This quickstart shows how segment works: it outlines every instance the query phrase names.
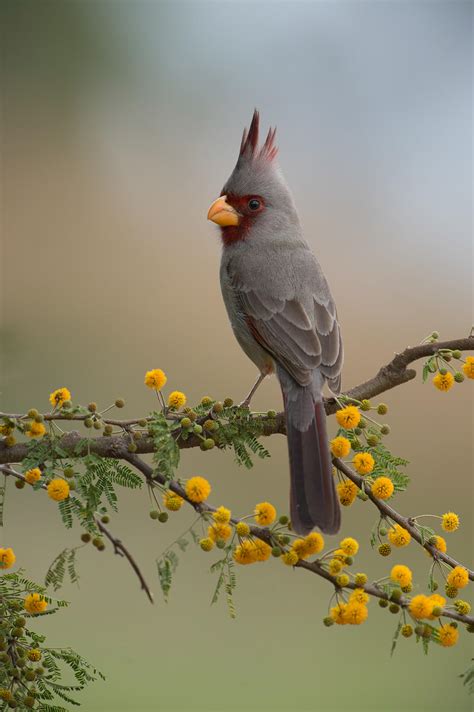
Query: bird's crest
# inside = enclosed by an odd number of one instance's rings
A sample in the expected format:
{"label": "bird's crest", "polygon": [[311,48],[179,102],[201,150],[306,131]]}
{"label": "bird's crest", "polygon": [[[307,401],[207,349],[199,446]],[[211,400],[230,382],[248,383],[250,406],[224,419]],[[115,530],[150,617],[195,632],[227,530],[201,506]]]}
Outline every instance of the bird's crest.
{"label": "bird's crest", "polygon": [[263,160],[272,161],[277,154],[278,150],[274,143],[276,128],[270,128],[263,146],[259,149],[258,145],[259,137],[259,113],[255,108],[249,130],[244,129],[240,148],[239,159],[243,159],[252,161],[256,159]]}

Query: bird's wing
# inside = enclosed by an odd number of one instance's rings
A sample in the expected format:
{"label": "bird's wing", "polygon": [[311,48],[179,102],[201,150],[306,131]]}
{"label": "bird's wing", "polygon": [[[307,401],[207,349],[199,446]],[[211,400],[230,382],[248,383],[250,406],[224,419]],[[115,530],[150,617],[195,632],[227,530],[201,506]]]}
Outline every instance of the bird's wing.
{"label": "bird's wing", "polygon": [[294,254],[289,262],[269,274],[268,266],[250,274],[229,272],[241,311],[254,338],[264,348],[287,370],[300,385],[307,385],[311,382],[314,369],[319,368],[334,391],[339,391],[343,354],[342,343],[335,305],[319,264],[311,252],[305,250],[302,258],[295,259]]}

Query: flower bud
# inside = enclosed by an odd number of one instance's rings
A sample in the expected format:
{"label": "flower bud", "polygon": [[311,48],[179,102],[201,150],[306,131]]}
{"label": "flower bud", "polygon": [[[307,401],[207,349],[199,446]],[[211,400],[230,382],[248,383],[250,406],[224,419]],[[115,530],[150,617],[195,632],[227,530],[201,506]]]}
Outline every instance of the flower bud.
{"label": "flower bud", "polygon": [[87,409],[92,413],[96,412],[97,408],[97,404],[94,402],[92,402],[88,404]]}
{"label": "flower bud", "polygon": [[461,372],[455,372],[454,377],[455,382],[460,383],[464,381],[465,379],[464,374]]}
{"label": "flower bud", "polygon": [[118,408],[122,408],[125,406],[125,402],[123,399],[119,398],[115,400],[115,406]]}
{"label": "flower bud", "polygon": [[389,425],[385,424],[380,428],[380,432],[384,435],[388,435],[390,433],[390,429]]}
{"label": "flower bud", "polygon": [[369,411],[371,408],[371,404],[369,400],[367,399],[363,399],[361,402],[360,406],[360,410],[365,411]]}
{"label": "flower bud", "polygon": [[160,512],[158,516],[158,521],[162,523],[166,523],[168,521],[169,517],[168,513],[166,512]]}
{"label": "flower bud", "polygon": [[233,399],[229,397],[228,397],[224,399],[223,404],[225,408],[229,408],[233,406]]}

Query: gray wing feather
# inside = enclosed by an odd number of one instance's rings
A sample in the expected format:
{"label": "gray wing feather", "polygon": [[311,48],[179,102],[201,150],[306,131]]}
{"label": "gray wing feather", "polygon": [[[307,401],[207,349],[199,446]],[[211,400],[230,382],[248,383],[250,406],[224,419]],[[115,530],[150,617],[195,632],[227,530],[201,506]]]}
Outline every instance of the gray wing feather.
{"label": "gray wing feather", "polygon": [[312,373],[317,367],[328,381],[331,388],[337,393],[340,389],[340,373],[342,368],[343,350],[336,309],[325,278],[315,257],[306,249],[303,255],[293,256],[287,263],[285,273],[278,269],[280,279],[275,280],[275,272],[269,277],[268,263],[265,269],[245,274],[238,270],[233,280],[231,265],[228,272],[243,312],[249,318],[254,336],[292,376],[301,385],[308,385],[312,380]]}

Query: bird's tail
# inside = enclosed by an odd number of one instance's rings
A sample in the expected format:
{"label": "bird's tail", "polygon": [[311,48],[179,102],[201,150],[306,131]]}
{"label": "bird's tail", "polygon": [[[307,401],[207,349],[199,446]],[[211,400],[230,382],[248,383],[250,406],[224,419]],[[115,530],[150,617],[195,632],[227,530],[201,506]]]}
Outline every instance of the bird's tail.
{"label": "bird's tail", "polygon": [[306,535],[317,526],[323,533],[334,534],[340,529],[340,509],[335,487],[326,428],[326,417],[322,397],[322,377],[316,370],[312,384],[304,387],[298,385],[288,373],[279,367],[279,378],[283,395],[286,419],[290,467],[290,515],[293,530],[299,534]]}

